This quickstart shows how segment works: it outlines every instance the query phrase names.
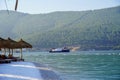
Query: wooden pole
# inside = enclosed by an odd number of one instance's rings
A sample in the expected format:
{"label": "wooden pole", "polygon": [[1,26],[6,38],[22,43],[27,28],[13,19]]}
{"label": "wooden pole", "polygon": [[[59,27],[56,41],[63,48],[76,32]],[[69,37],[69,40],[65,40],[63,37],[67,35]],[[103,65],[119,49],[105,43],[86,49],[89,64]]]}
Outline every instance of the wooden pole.
{"label": "wooden pole", "polygon": [[10,47],[9,50],[9,54],[7,55],[10,55]]}
{"label": "wooden pole", "polygon": [[13,48],[12,50],[12,57],[13,55]]}
{"label": "wooden pole", "polygon": [[20,58],[21,60],[23,56],[22,53],[22,47],[20,50]]}
{"label": "wooden pole", "polygon": [[4,55],[6,55],[6,49],[4,47]]}
{"label": "wooden pole", "polygon": [[15,12],[17,10],[18,2],[18,0],[16,0],[15,8]]}

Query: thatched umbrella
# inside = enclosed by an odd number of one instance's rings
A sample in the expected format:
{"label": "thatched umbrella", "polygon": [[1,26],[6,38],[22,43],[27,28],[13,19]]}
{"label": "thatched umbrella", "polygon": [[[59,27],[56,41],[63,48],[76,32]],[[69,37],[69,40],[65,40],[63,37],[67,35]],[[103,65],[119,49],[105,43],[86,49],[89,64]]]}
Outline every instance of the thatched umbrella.
{"label": "thatched umbrella", "polygon": [[5,53],[4,54],[6,53],[6,49],[5,49],[7,46],[7,40],[4,39],[0,37],[0,49],[3,48],[4,48]]}
{"label": "thatched umbrella", "polygon": [[6,44],[6,40],[0,37],[0,48],[6,48],[7,42]]}
{"label": "thatched umbrella", "polygon": [[18,45],[18,43],[10,38],[8,36],[7,42],[7,46],[5,47],[12,49],[16,49]]}
{"label": "thatched umbrella", "polygon": [[3,45],[4,39],[0,37],[0,48],[3,48]]}
{"label": "thatched umbrella", "polygon": [[18,46],[17,42],[8,37],[7,41],[6,44],[7,42],[6,48],[8,48],[9,50],[9,56],[10,54],[10,50],[11,48],[12,50],[12,56],[13,54],[13,50],[14,48],[15,50]]}
{"label": "thatched umbrella", "polygon": [[20,57],[22,60],[22,55],[23,57],[22,52],[22,48],[32,48],[32,45],[21,39],[20,40],[19,42],[18,40],[18,44],[19,46],[17,47],[21,49],[21,53]]}

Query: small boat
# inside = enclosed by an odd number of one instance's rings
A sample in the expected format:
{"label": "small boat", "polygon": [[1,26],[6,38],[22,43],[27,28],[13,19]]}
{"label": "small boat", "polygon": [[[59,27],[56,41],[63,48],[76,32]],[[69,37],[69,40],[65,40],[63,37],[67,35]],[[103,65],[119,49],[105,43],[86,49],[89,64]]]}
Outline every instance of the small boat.
{"label": "small boat", "polygon": [[50,53],[61,52],[70,52],[70,49],[69,49],[65,47],[63,48],[53,48],[49,51]]}

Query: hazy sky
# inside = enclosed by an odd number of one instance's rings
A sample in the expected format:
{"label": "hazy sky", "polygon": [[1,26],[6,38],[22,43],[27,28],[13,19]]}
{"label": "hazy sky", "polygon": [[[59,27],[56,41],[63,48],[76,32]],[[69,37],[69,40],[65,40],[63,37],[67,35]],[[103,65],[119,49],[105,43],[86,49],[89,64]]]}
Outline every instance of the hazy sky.
{"label": "hazy sky", "polygon": [[[91,10],[105,8],[112,7],[120,5],[120,0],[19,0],[18,11],[21,12],[33,14],[46,13],[57,11],[76,11]],[[15,2],[15,0],[6,0],[7,1],[7,5],[9,10],[14,10]],[[0,10],[5,10],[7,9],[5,5],[5,0],[4,0],[0,0]]]}

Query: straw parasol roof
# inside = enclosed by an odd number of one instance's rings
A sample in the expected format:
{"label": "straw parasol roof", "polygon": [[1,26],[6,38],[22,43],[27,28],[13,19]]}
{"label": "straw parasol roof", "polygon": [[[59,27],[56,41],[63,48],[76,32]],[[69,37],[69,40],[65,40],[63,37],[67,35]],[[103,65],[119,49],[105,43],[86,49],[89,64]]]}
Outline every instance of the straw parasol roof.
{"label": "straw parasol roof", "polygon": [[24,48],[32,48],[32,45],[21,39],[19,39],[21,40],[17,42],[8,37],[8,39],[6,39],[6,40],[0,37],[0,48],[6,48],[11,49]]}
{"label": "straw parasol roof", "polygon": [[7,40],[4,39],[0,37],[0,48],[6,48],[7,46]]}
{"label": "straw parasol roof", "polygon": [[0,48],[4,47],[3,46],[4,39],[0,37]]}
{"label": "straw parasol roof", "polygon": [[[10,49],[13,49],[16,48],[17,42],[9,38],[7,39],[0,38],[0,48],[4,48],[4,52],[5,52],[4,54],[6,54],[6,47],[7,48],[9,49],[9,55],[10,53]],[[12,51],[13,53],[13,50]]]}
{"label": "straw parasol roof", "polygon": [[22,48],[32,48],[32,45],[21,39],[20,40],[19,42],[18,40],[18,44],[19,46],[17,47]]}
{"label": "straw parasol roof", "polygon": [[18,44],[19,46],[17,47],[21,49],[21,53],[20,58],[22,59],[23,54],[22,53],[22,48],[32,48],[32,45],[21,39],[20,40],[19,42],[18,40]]}
{"label": "straw parasol roof", "polygon": [[21,51],[20,57],[22,60],[22,48],[32,48],[32,45],[21,39],[21,40],[17,42],[8,37],[8,39],[4,39],[0,37],[0,49],[3,48],[4,48],[6,54],[6,48],[9,49],[9,55],[10,53],[10,49],[12,49],[12,56],[13,54],[13,49],[20,49]]}
{"label": "straw parasol roof", "polygon": [[19,48],[18,47],[18,43],[10,38],[8,37],[7,41],[6,44],[7,42],[6,48],[13,49]]}
{"label": "straw parasol roof", "polygon": [[12,56],[13,54],[13,49],[19,48],[17,47],[18,45],[18,43],[10,38],[8,36],[8,40],[7,38],[6,43],[8,45],[5,45],[5,48],[8,48],[9,52],[9,56],[11,52],[10,53],[10,49],[12,49]]}

